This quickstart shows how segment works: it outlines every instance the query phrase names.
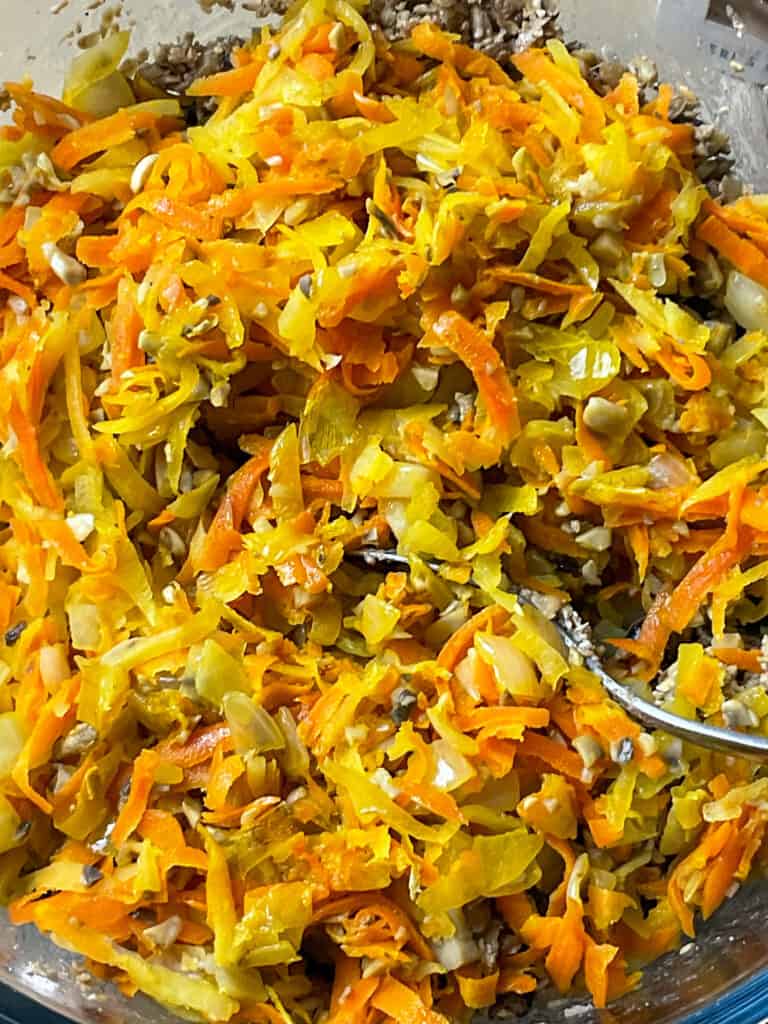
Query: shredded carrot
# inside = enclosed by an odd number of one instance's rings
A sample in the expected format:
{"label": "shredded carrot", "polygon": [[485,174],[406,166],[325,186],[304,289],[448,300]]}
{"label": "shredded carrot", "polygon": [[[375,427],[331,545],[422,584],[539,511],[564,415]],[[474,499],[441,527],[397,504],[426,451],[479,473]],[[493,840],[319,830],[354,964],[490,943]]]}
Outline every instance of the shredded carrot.
{"label": "shredded carrot", "polygon": [[187,92],[188,96],[203,97],[234,97],[239,96],[252,90],[263,65],[257,61],[250,61],[249,63],[231,70],[216,73],[205,78],[199,79],[191,85]]}
{"label": "shredded carrot", "polygon": [[648,529],[644,524],[635,524],[630,527],[628,531],[628,541],[637,565],[638,577],[641,583],[642,583],[646,576],[650,554],[649,536]]}
{"label": "shredded carrot", "polygon": [[442,668],[453,669],[465,654],[474,641],[475,634],[486,628],[490,627],[506,618],[506,613],[499,607],[493,606],[479,612],[456,631],[443,647],[440,652],[437,661]]}
{"label": "shredded carrot", "polygon": [[[662,592],[647,613],[637,640],[637,649],[641,656],[648,659],[650,667],[654,672],[661,660],[669,637],[673,631],[679,632],[686,627],[698,610],[703,599],[723,577],[726,572],[741,560],[750,548],[752,541],[751,531],[743,529],[735,544],[725,535],[694,565],[672,594]],[[630,642],[624,641],[622,645],[631,650]]]}
{"label": "shredded carrot", "polygon": [[711,246],[738,269],[764,286],[768,287],[768,257],[752,242],[741,237],[717,216],[711,216],[698,227],[698,237]]}
{"label": "shredded carrot", "polygon": [[513,61],[518,70],[529,80],[538,84],[545,83],[551,85],[562,98],[576,109],[581,116],[581,133],[584,141],[595,141],[605,123],[605,115],[601,103],[583,79],[569,74],[556,65],[544,51],[530,50],[515,56]]}
{"label": "shredded carrot", "polygon": [[139,346],[139,337],[143,324],[132,295],[132,290],[127,279],[123,279],[118,287],[116,306],[112,322],[111,343],[112,380],[114,388],[120,388],[123,373],[144,363],[144,354]]}
{"label": "shredded carrot", "polygon": [[146,811],[157,768],[160,763],[160,757],[156,751],[145,750],[137,757],[132,774],[129,795],[116,821],[112,836],[113,842],[119,847],[138,827]]}
{"label": "shredded carrot", "polygon": [[573,778],[580,778],[582,774],[584,765],[581,759],[576,753],[537,733],[527,732],[519,748],[521,754],[536,758],[557,771]]}
{"label": "shredded carrot", "polygon": [[129,141],[139,133],[149,130],[156,122],[155,114],[140,111],[133,113],[125,109],[109,117],[84,125],[65,135],[53,150],[52,157],[55,164],[66,171],[70,170],[83,160],[99,152],[103,152]]}
{"label": "shredded carrot", "polygon": [[230,728],[225,722],[211,726],[202,728],[192,734],[186,743],[178,744],[171,742],[161,743],[156,749],[159,756],[164,760],[184,768],[191,768],[203,763],[211,758],[214,752],[222,743],[226,743],[230,738]]}
{"label": "shredded carrot", "polygon": [[40,709],[28,739],[21,750],[11,773],[13,780],[25,797],[45,813],[50,814],[52,810],[50,802],[41,796],[32,786],[29,780],[30,772],[44,763],[50,757],[55,743],[71,726],[75,720],[75,702],[80,686],[80,679],[75,675],[57,691]]}
{"label": "shredded carrot", "polygon": [[269,466],[269,450],[267,445],[263,454],[252,457],[233,477],[225,497],[211,524],[206,537],[199,566],[206,572],[218,568],[225,563],[232,551],[237,549],[241,542],[240,528],[252,496],[261,478]]}
{"label": "shredded carrot", "polygon": [[743,650],[734,648],[718,647],[713,647],[712,653],[720,662],[726,665],[731,665],[748,672],[758,673],[762,670],[761,665],[761,653],[759,649]]}
{"label": "shredded carrot", "polygon": [[485,404],[490,418],[502,444],[507,444],[519,433],[520,427],[516,398],[508,374],[497,351],[480,330],[458,313],[450,311],[441,315],[433,326],[432,331],[439,341],[458,355],[471,371],[476,381],[479,393]]}
{"label": "shredded carrot", "polygon": [[39,503],[49,509],[58,510],[63,509],[63,500],[56,483],[42,457],[39,444],[38,432],[18,403],[13,400],[8,415],[8,424],[13,431],[18,444],[17,457],[32,492]]}
{"label": "shredded carrot", "polygon": [[393,977],[388,977],[379,986],[371,998],[371,1005],[399,1024],[445,1024],[445,1018],[440,1014],[428,1009],[415,992],[398,981]]}
{"label": "shredded carrot", "polygon": [[6,273],[0,269],[0,288],[20,297],[28,306],[32,307],[35,303],[35,295],[31,288]]}
{"label": "shredded carrot", "polygon": [[707,362],[703,357],[693,353],[684,353],[663,347],[655,356],[656,360],[668,373],[671,379],[688,391],[699,391],[709,386],[712,379],[711,371]]}

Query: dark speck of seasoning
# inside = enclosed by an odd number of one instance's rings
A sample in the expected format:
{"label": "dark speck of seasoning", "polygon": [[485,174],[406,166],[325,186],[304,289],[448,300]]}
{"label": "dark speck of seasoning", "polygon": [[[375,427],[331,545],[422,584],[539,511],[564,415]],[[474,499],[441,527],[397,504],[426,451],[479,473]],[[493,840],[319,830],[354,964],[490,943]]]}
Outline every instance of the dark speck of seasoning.
{"label": "dark speck of seasoning", "polygon": [[392,720],[398,727],[409,719],[412,711],[417,702],[417,696],[413,691],[404,688],[398,691],[395,695],[392,710],[390,716]]}
{"label": "dark speck of seasoning", "polygon": [[209,307],[219,305],[222,301],[220,297],[216,295],[211,294],[206,297],[206,302]]}
{"label": "dark speck of seasoning", "polygon": [[16,644],[27,627],[27,622],[21,621],[7,630],[4,637],[6,645],[10,647]]}
{"label": "dark speck of seasoning", "polygon": [[155,917],[152,912],[145,908],[139,908],[129,913],[129,916],[133,919],[148,924],[154,923]]}
{"label": "dark speck of seasoning", "polygon": [[83,866],[82,875],[84,885],[89,888],[93,886],[103,878],[103,873],[98,866],[91,864],[87,864]]}
{"label": "dark speck of seasoning", "polygon": [[303,295],[308,299],[311,297],[312,289],[312,278],[311,274],[307,273],[301,276],[298,282],[298,285]]}
{"label": "dark speck of seasoning", "polygon": [[123,783],[120,788],[118,796],[118,804],[120,808],[129,797],[131,789],[131,778],[127,778]]}
{"label": "dark speck of seasoning", "polygon": [[614,757],[615,762],[621,765],[627,764],[632,760],[634,753],[634,746],[631,738],[625,737],[619,741]]}
{"label": "dark speck of seasoning", "polygon": [[376,204],[369,198],[366,202],[366,210],[370,216],[373,216],[388,235],[393,238],[399,237],[399,233],[397,227],[392,219]]}

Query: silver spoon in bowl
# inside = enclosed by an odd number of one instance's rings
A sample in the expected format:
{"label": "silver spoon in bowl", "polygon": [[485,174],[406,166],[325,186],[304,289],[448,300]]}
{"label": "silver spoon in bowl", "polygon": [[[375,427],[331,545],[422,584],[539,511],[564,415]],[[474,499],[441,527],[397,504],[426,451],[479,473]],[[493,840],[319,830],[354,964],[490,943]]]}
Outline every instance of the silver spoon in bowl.
{"label": "silver spoon in bowl", "polygon": [[[683,740],[717,752],[768,763],[768,737],[718,727],[685,718],[665,710],[640,697],[630,686],[617,680],[606,671],[592,644],[589,627],[571,605],[567,604],[558,609],[553,621],[566,647],[579,655],[587,669],[597,676],[606,692],[630,717],[646,728],[662,730]],[[346,551],[347,560],[357,561],[370,568],[397,571],[407,570],[411,567],[408,558],[390,549],[363,548]],[[534,604],[525,591],[513,590],[521,603]],[[435,572],[441,567],[437,562],[426,561],[427,565]]]}

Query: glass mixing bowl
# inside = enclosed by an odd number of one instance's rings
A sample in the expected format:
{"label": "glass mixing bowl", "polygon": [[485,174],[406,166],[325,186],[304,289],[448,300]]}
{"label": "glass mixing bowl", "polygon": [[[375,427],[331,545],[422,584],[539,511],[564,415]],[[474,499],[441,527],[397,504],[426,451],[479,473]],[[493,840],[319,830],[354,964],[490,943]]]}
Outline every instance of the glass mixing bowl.
{"label": "glass mixing bowl", "polygon": [[[644,53],[656,60],[663,78],[692,88],[701,99],[702,115],[730,134],[738,173],[758,191],[768,190],[768,0],[558,0],[565,35],[625,61]],[[605,1010],[595,1011],[584,997],[559,998],[544,990],[522,1024],[768,1024],[768,883],[754,882],[744,887],[700,931],[696,939],[646,970],[641,988]],[[0,0],[0,80],[17,80],[30,75],[39,89],[56,92],[81,36],[97,30],[104,19],[118,18],[122,26],[133,29],[133,52],[172,40],[190,30],[203,42],[224,34],[248,34],[258,22],[242,0]],[[27,997],[75,1021],[108,1024],[171,1024],[179,1020],[142,997],[127,1001],[116,989],[96,981],[70,956],[29,927],[14,930],[0,912],[0,983],[0,1019],[41,1023],[40,1009],[17,996]]]}

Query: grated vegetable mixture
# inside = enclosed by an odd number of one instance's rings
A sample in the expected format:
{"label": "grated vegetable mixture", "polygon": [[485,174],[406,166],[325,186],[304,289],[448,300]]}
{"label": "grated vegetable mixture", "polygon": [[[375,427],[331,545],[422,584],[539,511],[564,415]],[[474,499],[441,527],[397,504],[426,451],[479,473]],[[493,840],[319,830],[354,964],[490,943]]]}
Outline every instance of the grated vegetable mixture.
{"label": "grated vegetable mixture", "polygon": [[[594,91],[577,59],[555,38],[503,65],[424,23],[407,40],[389,44],[348,0],[307,0],[188,91],[215,111],[203,125],[186,125],[181,100],[121,68],[129,37],[116,32],[76,60],[60,101],[9,83],[14,125],[0,131],[0,395],[2,530],[0,537],[0,889],[16,924],[32,922],[122,987],[210,1021],[437,1024],[501,1002],[518,1009],[549,981],[563,993],[586,987],[598,1007],[638,985],[643,964],[676,947],[764,860],[768,776],[754,765],[641,731],[562,648],[549,616],[568,600],[590,619],[605,662],[680,715],[765,732],[768,698],[760,627],[768,602],[768,198],[716,203],[692,172],[696,129],[670,117],[673,89],[662,84],[650,100],[629,72],[605,96]],[[368,569],[354,553],[373,546],[409,556],[409,573]],[[518,604],[512,585],[538,592],[538,611]]]}

